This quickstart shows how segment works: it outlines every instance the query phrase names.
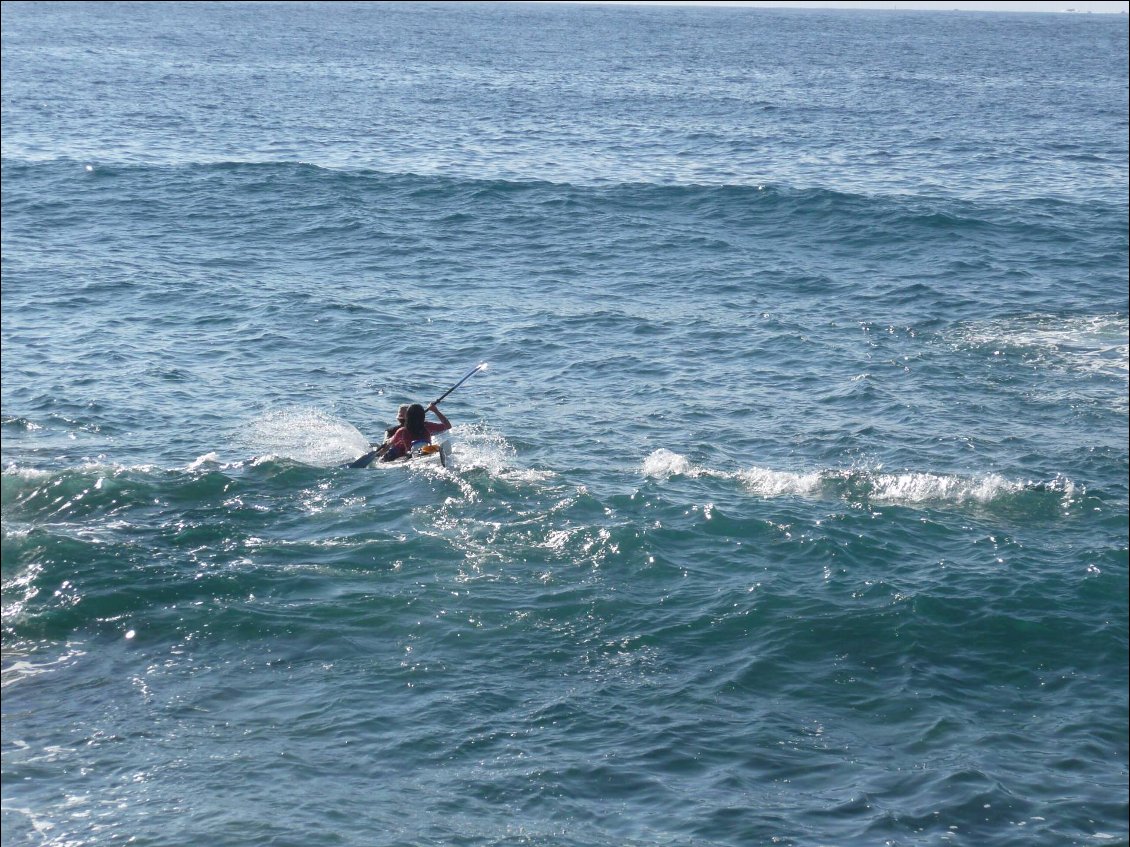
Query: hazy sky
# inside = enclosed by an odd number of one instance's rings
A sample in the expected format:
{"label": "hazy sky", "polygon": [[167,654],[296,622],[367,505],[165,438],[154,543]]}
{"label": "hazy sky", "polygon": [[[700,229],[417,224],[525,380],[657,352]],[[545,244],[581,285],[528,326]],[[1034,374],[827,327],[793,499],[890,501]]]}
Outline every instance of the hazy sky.
{"label": "hazy sky", "polygon": [[[868,9],[965,10],[977,11],[1060,12],[1071,10],[1078,12],[1109,13],[1130,13],[1130,0],[1117,0],[1106,2],[1099,0],[1014,0],[1010,2],[988,0],[984,3],[973,0],[939,0],[932,2],[925,0],[813,0],[790,2],[786,0],[736,0],[729,2],[722,0],[712,0],[708,5],[725,5],[771,7],[849,8]],[[648,5],[680,5],[691,4],[686,2],[650,2],[643,1]]]}

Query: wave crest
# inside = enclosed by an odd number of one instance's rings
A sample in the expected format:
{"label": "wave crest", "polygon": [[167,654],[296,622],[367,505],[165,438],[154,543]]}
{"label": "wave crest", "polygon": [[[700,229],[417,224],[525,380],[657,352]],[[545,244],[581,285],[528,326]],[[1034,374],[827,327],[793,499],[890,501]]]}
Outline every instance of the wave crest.
{"label": "wave crest", "polygon": [[995,473],[969,476],[914,471],[890,472],[862,469],[828,469],[798,472],[755,466],[733,472],[721,471],[693,463],[685,456],[661,447],[645,458],[640,471],[647,477],[665,479],[677,476],[692,478],[712,477],[737,481],[751,493],[768,498],[783,497],[822,498],[910,505],[941,504],[990,504],[1024,493],[1051,494],[1058,500],[1070,501],[1080,492],[1072,480],[1061,476],[1049,481],[1012,480]]}

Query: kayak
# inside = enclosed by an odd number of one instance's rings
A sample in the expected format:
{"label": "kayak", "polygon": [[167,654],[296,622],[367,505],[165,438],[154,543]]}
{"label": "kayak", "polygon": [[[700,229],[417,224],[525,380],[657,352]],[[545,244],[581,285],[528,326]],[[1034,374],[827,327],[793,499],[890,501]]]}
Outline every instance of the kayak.
{"label": "kayak", "polygon": [[[431,460],[437,459],[444,468],[450,463],[450,447],[446,440],[438,443],[424,442],[413,443],[407,455],[385,462],[379,461],[383,456],[382,447],[388,449],[385,445],[369,444],[369,451],[354,461],[343,466],[349,468],[364,468],[376,464],[394,464],[408,461]],[[400,407],[410,414],[415,409],[425,413],[428,409],[435,412],[443,424],[437,431],[433,426],[428,432],[437,435],[450,429],[451,425],[437,408],[440,403],[475,374],[488,369],[488,363],[482,362],[473,368],[460,380],[425,408],[418,405]],[[419,429],[413,428],[408,431],[415,434]],[[391,436],[395,430],[387,430]],[[423,423],[422,415],[419,423]]]}
{"label": "kayak", "polygon": [[387,462],[380,461],[381,451],[377,448],[381,445],[369,445],[374,449],[345,466],[349,468],[363,468],[379,465],[393,465],[426,461],[433,462],[438,461],[441,466],[445,467],[449,465],[451,457],[451,449],[449,441],[443,441],[436,443],[427,443],[414,445],[413,450],[404,456]]}
{"label": "kayak", "polygon": [[440,442],[421,445],[402,460],[393,460],[392,464],[398,461],[418,461],[427,460],[438,461],[441,466],[446,467],[450,464],[451,449],[449,441]]}

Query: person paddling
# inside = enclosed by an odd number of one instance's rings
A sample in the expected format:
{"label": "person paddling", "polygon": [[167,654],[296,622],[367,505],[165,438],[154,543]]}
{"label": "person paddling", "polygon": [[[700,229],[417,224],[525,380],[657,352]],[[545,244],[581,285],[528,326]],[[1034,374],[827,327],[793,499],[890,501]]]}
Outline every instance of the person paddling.
{"label": "person paddling", "polygon": [[[385,462],[392,461],[407,456],[418,443],[431,444],[432,436],[451,429],[451,423],[438,408],[437,403],[432,403],[425,409],[421,404],[412,404],[407,408],[403,424],[389,439],[388,446],[380,456],[380,461]],[[424,420],[428,410],[438,418],[438,423]]]}
{"label": "person paddling", "polygon": [[346,467],[353,468],[365,468],[380,457],[389,449],[392,438],[405,423],[409,404],[400,404],[396,416],[397,424],[386,429],[384,441],[380,444],[370,443],[370,451],[366,453],[353,462],[347,464]]}
{"label": "person paddling", "polygon": [[[426,408],[418,404],[400,407],[398,414],[399,426],[388,430],[385,442],[379,446],[370,445],[373,449],[346,466],[350,468],[366,468],[378,459],[385,462],[410,455],[411,449],[416,442],[430,443],[433,435],[451,429],[451,423],[438,409],[438,404],[477,373],[487,370],[489,365],[483,361],[472,369],[450,388],[442,394]],[[439,424],[425,421],[426,411],[432,411],[439,420]],[[445,454],[440,450],[441,463]]]}
{"label": "person paddling", "polygon": [[385,436],[385,440],[379,445],[375,444],[370,444],[370,448],[382,452],[388,448],[390,440],[400,428],[404,425],[408,408],[410,404],[401,404],[398,408],[396,417],[397,423],[386,429]]}

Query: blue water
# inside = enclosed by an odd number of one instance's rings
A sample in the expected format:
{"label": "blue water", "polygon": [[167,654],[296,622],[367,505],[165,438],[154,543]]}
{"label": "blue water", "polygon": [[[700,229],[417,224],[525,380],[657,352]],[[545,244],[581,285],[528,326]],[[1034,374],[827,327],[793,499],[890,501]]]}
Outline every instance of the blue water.
{"label": "blue water", "polygon": [[[2,8],[3,845],[569,845],[1125,845],[1128,841],[1128,17],[508,4],[4,4]],[[392,422],[398,403],[433,400],[479,362],[490,364],[445,400],[455,464],[342,469]]]}

